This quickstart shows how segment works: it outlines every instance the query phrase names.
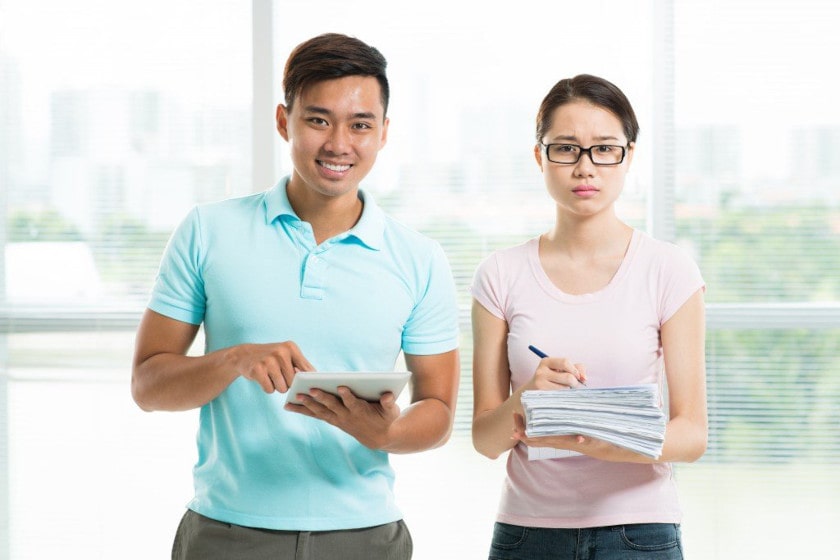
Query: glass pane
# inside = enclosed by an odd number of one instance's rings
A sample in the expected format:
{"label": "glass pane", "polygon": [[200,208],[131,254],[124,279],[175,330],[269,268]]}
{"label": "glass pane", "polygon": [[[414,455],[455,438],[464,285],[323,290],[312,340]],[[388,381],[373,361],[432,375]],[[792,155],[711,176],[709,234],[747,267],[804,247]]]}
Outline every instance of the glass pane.
{"label": "glass pane", "polygon": [[840,366],[840,329],[821,330],[798,329],[794,330],[721,330],[710,332],[708,339],[708,386],[710,410],[710,446],[702,461],[720,463],[786,464],[802,462],[830,464],[840,461],[840,379],[836,374]]}
{"label": "glass pane", "polygon": [[[839,51],[840,41],[835,29],[840,12],[836,4],[813,0],[790,4],[779,0],[728,2],[675,1],[676,223],[680,243],[693,250],[708,284],[706,302],[722,305],[732,316],[756,324],[749,307],[739,309],[738,304],[823,303],[840,301],[840,168],[834,155],[840,147],[840,107],[832,100],[840,75],[827,68],[823,53]],[[710,329],[707,348],[710,435],[709,449],[699,463],[677,467],[687,514],[686,550],[698,558],[779,558],[815,556],[840,545],[834,528],[839,520],[836,505],[840,490],[834,472],[840,456],[838,361],[840,330],[784,329],[770,322],[761,330]],[[812,546],[779,536],[816,531],[827,538]]]}
{"label": "glass pane", "polygon": [[[195,414],[146,415],[130,399],[130,370],[136,314],[146,302],[166,238],[192,204],[251,191],[251,4],[232,0],[126,3],[90,0],[76,2],[5,0],[0,1],[0,518],[0,558],[167,558],[172,536],[190,492],[190,469],[195,460]],[[143,527],[144,538],[137,540],[137,527]],[[78,305],[98,311],[73,311]]]}
{"label": "glass pane", "polygon": [[0,140],[0,208],[0,244],[5,244],[5,281],[0,284],[0,301],[22,304],[144,303],[168,234],[193,203],[251,191],[250,146],[251,62],[250,5],[232,0],[169,2],[154,0],[135,5],[97,0],[31,2],[8,0],[0,4],[0,122],[4,123]]}
{"label": "glass pane", "polygon": [[[10,478],[11,543],[8,551],[10,559],[45,558],[109,558],[132,559],[169,558],[174,532],[192,489],[191,466],[197,461],[194,443],[198,411],[173,414],[147,414],[132,402],[124,367],[114,366],[95,370],[45,367],[27,371],[13,370],[8,391]],[[130,362],[130,355],[124,355],[123,363]],[[78,335],[67,336],[78,341]]]}
{"label": "glass pane", "polygon": [[795,5],[779,1],[675,2],[677,165],[677,223],[681,242],[693,248],[709,285],[707,300],[711,303],[834,301],[840,299],[840,154],[840,107],[834,99],[840,75],[826,64],[825,54],[840,52],[840,36],[836,32],[840,6],[818,0],[806,0]]}
{"label": "glass pane", "polygon": [[[706,454],[698,463],[676,467],[686,514],[686,549],[691,557],[728,559],[749,558],[791,558],[821,556],[823,551],[840,547],[840,535],[830,529],[840,523],[840,510],[835,506],[840,498],[840,481],[835,474],[840,457],[840,380],[836,374],[840,365],[840,329],[822,330],[798,329],[784,330],[722,330],[711,332],[708,341],[708,382],[710,413],[710,445]],[[780,535],[805,534],[818,530],[823,537],[810,544],[800,539],[784,538]]]}

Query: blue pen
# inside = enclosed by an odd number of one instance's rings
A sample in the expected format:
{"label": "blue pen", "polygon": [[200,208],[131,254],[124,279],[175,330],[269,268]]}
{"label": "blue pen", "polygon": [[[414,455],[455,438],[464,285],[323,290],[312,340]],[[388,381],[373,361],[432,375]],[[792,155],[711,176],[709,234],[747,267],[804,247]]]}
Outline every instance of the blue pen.
{"label": "blue pen", "polygon": [[[541,358],[547,358],[548,356],[547,354],[542,351],[538,348],[532,345],[529,345],[528,348],[535,354]],[[580,381],[581,385],[586,386],[586,382]]]}
{"label": "blue pen", "polygon": [[541,358],[545,358],[549,356],[536,347],[532,345],[529,345],[528,348],[534,353]]}

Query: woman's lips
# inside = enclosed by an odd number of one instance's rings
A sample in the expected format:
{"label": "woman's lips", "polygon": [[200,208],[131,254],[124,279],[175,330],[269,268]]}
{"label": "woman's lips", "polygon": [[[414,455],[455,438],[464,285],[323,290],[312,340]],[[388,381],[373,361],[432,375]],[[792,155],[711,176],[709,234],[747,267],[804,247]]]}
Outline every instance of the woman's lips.
{"label": "woman's lips", "polygon": [[591,197],[596,195],[599,191],[596,187],[589,185],[582,185],[572,189],[572,192],[581,197]]}

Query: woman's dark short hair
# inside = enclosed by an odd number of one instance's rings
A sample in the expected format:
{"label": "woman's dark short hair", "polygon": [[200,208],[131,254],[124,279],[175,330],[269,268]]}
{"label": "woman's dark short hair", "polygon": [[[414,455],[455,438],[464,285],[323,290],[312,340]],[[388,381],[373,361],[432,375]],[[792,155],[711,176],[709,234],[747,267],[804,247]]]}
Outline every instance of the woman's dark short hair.
{"label": "woman's dark short hair", "polygon": [[295,100],[305,88],[322,81],[351,76],[368,76],[376,78],[380,85],[382,106],[386,115],[388,106],[390,92],[386,72],[387,61],[379,50],[353,37],[336,33],[326,33],[307,40],[293,49],[286,63],[283,76],[283,87],[285,94],[285,105],[290,111]]}
{"label": "woman's dark short hair", "polygon": [[603,78],[586,74],[582,74],[574,77],[561,80],[555,84],[542,101],[536,118],[536,138],[539,143],[551,126],[551,120],[553,113],[558,107],[574,101],[586,101],[607,110],[616,116],[622,124],[624,134],[628,138],[628,143],[635,142],[639,132],[639,125],[633,109],[625,94],[616,86]]}

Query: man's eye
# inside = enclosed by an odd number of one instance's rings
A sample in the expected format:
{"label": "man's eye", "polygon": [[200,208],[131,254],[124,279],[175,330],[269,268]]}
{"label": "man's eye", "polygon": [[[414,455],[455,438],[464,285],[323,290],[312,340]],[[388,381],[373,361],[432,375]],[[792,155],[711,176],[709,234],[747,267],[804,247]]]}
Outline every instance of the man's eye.
{"label": "man's eye", "polygon": [[373,127],[370,124],[362,122],[358,123],[354,123],[353,128],[361,130],[370,129]]}

